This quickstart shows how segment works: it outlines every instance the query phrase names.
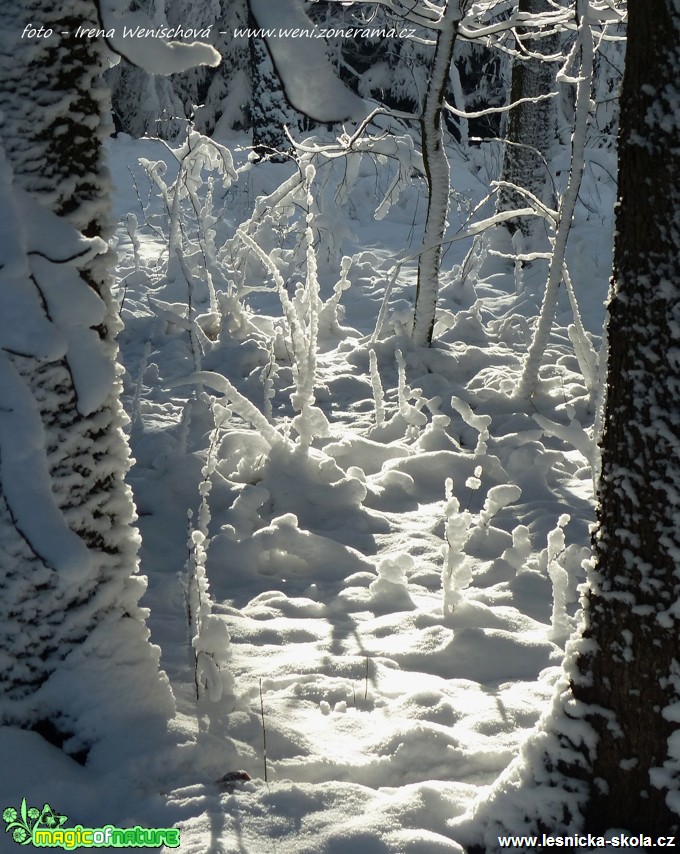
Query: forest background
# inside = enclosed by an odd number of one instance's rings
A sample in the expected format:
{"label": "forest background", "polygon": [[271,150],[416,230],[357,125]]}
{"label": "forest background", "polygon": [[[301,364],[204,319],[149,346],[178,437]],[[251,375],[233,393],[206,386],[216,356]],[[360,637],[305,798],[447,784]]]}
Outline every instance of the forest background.
{"label": "forest background", "polygon": [[[677,9],[674,3],[555,2],[284,2],[139,4],[36,0],[11,6],[0,46],[3,128],[2,191],[9,218],[1,240],[3,295],[0,437],[3,570],[3,726],[8,831],[21,843],[16,803],[47,801],[85,824],[179,826],[186,851],[385,851],[496,850],[502,835],[552,833],[640,834],[636,849],[677,828],[677,666],[674,649],[677,590],[677,243]],[[203,43],[166,44],[161,33],[190,27]],[[325,31],[323,39],[291,35],[294,28]],[[607,335],[602,332],[614,248]],[[619,101],[628,22],[626,77]]]}

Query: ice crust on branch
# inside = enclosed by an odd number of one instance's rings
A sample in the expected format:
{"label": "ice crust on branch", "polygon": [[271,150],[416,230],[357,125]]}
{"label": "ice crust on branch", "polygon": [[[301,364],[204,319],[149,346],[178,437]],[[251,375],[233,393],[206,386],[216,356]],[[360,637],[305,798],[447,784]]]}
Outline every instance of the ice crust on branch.
{"label": "ice crust on branch", "polygon": [[182,72],[200,65],[216,66],[220,64],[221,57],[218,51],[210,45],[202,42],[185,43],[176,41],[166,41],[153,35],[139,36],[147,31],[158,31],[158,26],[142,11],[129,12],[125,11],[121,0],[99,0],[98,4],[103,28],[111,34],[107,41],[112,49],[131,63],[151,74],[166,75]]}

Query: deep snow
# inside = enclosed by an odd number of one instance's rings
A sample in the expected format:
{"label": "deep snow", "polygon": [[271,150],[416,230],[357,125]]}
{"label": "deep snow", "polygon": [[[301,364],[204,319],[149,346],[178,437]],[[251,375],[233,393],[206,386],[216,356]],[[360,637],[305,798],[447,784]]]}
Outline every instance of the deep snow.
{"label": "deep snow", "polygon": [[[381,221],[372,214],[389,187],[388,161],[362,160],[348,188],[325,166],[304,192],[324,196],[312,225],[318,249],[320,302],[328,301],[341,275],[341,254],[353,257],[338,299],[345,316],[328,311],[315,334],[305,290],[290,283],[310,283],[309,257],[292,209],[257,226],[252,233],[283,276],[300,325],[298,345],[316,341],[312,362],[291,361],[291,342],[270,272],[250,254],[237,284],[226,275],[238,267],[219,253],[262,193],[270,193],[295,170],[284,165],[248,165],[245,140],[230,140],[239,179],[219,192],[215,185],[214,292],[198,272],[191,290],[180,273],[168,282],[168,218],[138,158],[168,163],[167,185],[178,169],[164,143],[121,137],[111,142],[120,275],[117,293],[125,326],[120,338],[134,467],[130,477],[138,507],[151,629],[179,707],[168,738],[135,731],[119,762],[119,744],[101,744],[83,769],[33,734],[1,729],[1,806],[49,803],[74,825],[179,826],[182,852],[417,854],[460,850],[452,822],[492,785],[548,706],[575,611],[592,517],[592,431],[597,401],[584,382],[567,330],[573,314],[563,291],[536,395],[524,403],[510,397],[530,341],[548,270],[545,260],[517,266],[493,252],[512,249],[503,231],[470,251],[470,239],[445,247],[439,317],[432,349],[415,348],[406,333],[414,302],[415,260],[405,262],[394,282],[384,332],[370,343],[394,260],[418,252],[425,203],[422,182],[411,183]],[[567,252],[573,286],[586,326],[598,345],[610,267],[614,187],[588,165]],[[211,482],[203,509],[212,611],[227,626],[231,641],[221,700],[196,699],[194,660],[182,585],[189,553],[187,510],[195,530],[206,472]],[[488,189],[499,150],[490,144],[451,154],[454,196],[448,235],[459,231]],[[227,401],[209,382],[182,384],[197,368],[223,374],[260,412],[272,407],[273,429],[252,429],[244,406]],[[253,779],[228,786],[216,781],[241,768]],[[292,427],[294,417],[308,419],[309,448]],[[315,370],[310,398],[304,394],[304,370]],[[307,409],[297,417],[290,400],[296,392]],[[201,271],[197,256],[186,254],[189,271]],[[493,212],[488,202],[471,221]],[[133,211],[140,224],[135,232],[127,215]]]}

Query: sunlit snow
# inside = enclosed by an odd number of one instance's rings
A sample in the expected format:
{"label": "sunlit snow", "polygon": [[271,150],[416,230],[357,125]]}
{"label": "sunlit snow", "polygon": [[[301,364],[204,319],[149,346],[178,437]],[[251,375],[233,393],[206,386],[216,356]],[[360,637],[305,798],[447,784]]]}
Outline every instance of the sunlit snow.
{"label": "sunlit snow", "polygon": [[[424,206],[422,182],[407,182],[383,220],[373,214],[395,177],[388,162],[357,153],[352,187],[343,186],[344,165],[330,164],[296,183],[293,167],[249,163],[246,137],[223,140],[234,153],[232,185],[223,193],[205,179],[216,161],[193,165],[181,232],[184,269],[166,278],[172,214],[148,171],[165,161],[164,186],[172,188],[179,167],[163,143],[120,136],[108,146],[116,191],[118,274],[116,292],[125,326],[119,337],[134,466],[131,477],[143,540],[142,571],[149,576],[150,627],[177,698],[178,710],[167,738],[145,731],[131,732],[122,761],[115,739],[98,746],[83,769],[31,733],[0,729],[2,804],[49,802],[75,825],[179,826],[182,852],[359,854],[461,852],[454,824],[518,754],[523,741],[549,706],[569,631],[574,624],[593,514],[592,483],[594,402],[568,334],[573,309],[563,292],[536,394],[522,405],[511,394],[531,338],[548,272],[545,259],[518,268],[496,252],[509,247],[503,233],[473,241],[453,242],[444,254],[441,298],[433,348],[418,348],[411,343],[416,254]],[[587,329],[598,347],[609,271],[614,188],[587,168],[567,253],[573,287]],[[499,148],[493,142],[451,155],[456,196],[447,233],[457,233],[486,192]],[[210,603],[199,639],[192,645],[183,590],[190,524],[209,583]],[[195,651],[230,673],[222,687],[195,688]],[[314,275],[304,234],[310,209],[320,296],[310,299]],[[396,259],[407,257],[387,300],[383,331],[373,335]],[[253,215],[253,200],[276,191],[289,178],[288,189]],[[219,783],[226,773],[242,770],[252,779]],[[192,231],[197,200],[202,206],[203,228]],[[270,266],[252,250],[247,237],[258,243]],[[475,214],[479,220],[494,213],[489,202]]]}

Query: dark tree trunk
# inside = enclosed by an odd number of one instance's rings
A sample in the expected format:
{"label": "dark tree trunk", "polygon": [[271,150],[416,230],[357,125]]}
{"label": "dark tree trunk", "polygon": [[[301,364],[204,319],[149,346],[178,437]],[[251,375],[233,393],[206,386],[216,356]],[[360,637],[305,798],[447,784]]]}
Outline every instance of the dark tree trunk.
{"label": "dark tree trunk", "polygon": [[459,824],[457,837],[471,852],[496,850],[498,834],[570,833],[576,830],[597,835],[613,830],[645,835],[654,846],[657,836],[680,832],[680,648],[678,644],[680,609],[680,249],[680,7],[677,0],[628,0],[628,50],[622,91],[619,145],[619,204],[617,208],[614,264],[608,318],[609,357],[602,464],[592,558],[583,603],[583,631],[568,644],[563,671],[551,709],[492,791]]}
{"label": "dark tree trunk", "polygon": [[[614,269],[609,315],[610,354],[597,531],[594,536],[594,568],[587,600],[585,639],[593,641],[591,654],[582,651],[572,689],[576,699],[609,712],[588,711],[585,716],[599,735],[591,776],[606,781],[605,791],[593,785],[586,815],[587,830],[621,827],[650,834],[679,828],[680,751],[668,737],[678,738],[680,687],[678,632],[680,588],[680,241],[680,6],[673,0],[629,0],[629,47],[622,91],[619,149],[619,206],[617,212]],[[668,790],[676,793],[672,811],[667,802]]]}
{"label": "dark tree trunk", "polygon": [[[521,102],[509,112],[501,179],[528,190],[541,199],[547,178],[546,155],[554,137],[555,115],[554,100],[535,100],[549,93],[555,86],[555,67],[550,63],[527,55],[525,59],[513,59],[510,103]],[[557,38],[553,35],[547,37],[526,39],[518,43],[517,50],[547,55],[557,49]],[[504,187],[498,192],[497,211],[508,211],[526,207],[526,200],[515,190]],[[554,10],[548,0],[519,0],[519,11],[533,15]],[[507,221],[507,226],[512,233],[519,228],[526,236],[531,232],[532,219],[525,217]],[[527,33],[526,29],[519,27],[518,34]]]}

